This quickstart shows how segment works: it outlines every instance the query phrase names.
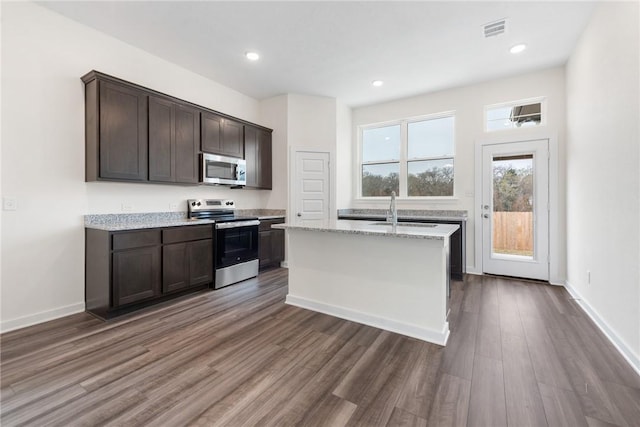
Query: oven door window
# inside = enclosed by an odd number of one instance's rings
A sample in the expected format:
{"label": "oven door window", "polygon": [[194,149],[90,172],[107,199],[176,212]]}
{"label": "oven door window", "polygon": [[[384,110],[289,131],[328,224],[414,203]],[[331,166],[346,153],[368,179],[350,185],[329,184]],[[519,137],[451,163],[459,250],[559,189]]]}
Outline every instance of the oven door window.
{"label": "oven door window", "polygon": [[258,226],[249,226],[247,227],[242,227],[217,230],[217,235],[216,268],[222,268],[248,261],[254,260],[258,258]]}

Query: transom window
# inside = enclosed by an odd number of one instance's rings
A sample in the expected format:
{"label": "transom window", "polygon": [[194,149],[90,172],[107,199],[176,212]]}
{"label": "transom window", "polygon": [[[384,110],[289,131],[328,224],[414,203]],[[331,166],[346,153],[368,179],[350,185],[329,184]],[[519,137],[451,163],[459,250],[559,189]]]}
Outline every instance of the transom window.
{"label": "transom window", "polygon": [[399,197],[453,197],[454,167],[454,115],[449,114],[417,119],[405,120],[388,124],[361,127],[360,190],[360,197],[388,197],[394,190]]}
{"label": "transom window", "polygon": [[546,115],[544,109],[545,106],[542,98],[511,102],[509,103],[492,105],[485,107],[485,129],[487,132],[526,127],[536,126],[545,124]]}

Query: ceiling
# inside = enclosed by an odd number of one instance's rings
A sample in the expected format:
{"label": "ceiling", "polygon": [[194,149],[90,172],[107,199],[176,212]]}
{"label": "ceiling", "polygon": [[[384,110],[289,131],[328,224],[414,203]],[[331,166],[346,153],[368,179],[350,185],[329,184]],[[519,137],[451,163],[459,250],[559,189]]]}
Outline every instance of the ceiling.
{"label": "ceiling", "polygon": [[[333,97],[351,106],[360,106],[523,73],[564,64],[588,21],[595,2],[522,2],[518,1],[498,2],[406,2],[392,1],[358,2],[299,1],[271,2],[168,1],[154,2],[109,1],[105,2],[47,1],[41,5],[254,98],[262,99],[285,93],[294,93]],[[485,39],[482,25],[507,17],[506,34]],[[526,43],[529,49],[517,55],[509,54],[509,48],[518,43]],[[260,60],[250,63],[243,54],[251,49],[261,55]],[[378,79],[385,81],[382,87],[372,87],[371,82]]]}

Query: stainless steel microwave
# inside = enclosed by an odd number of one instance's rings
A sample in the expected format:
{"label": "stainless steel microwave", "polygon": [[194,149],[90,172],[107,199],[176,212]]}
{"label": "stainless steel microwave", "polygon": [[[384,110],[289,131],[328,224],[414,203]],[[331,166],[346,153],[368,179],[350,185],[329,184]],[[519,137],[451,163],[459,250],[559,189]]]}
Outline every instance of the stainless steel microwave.
{"label": "stainless steel microwave", "polygon": [[205,184],[223,184],[237,186],[242,186],[246,185],[246,161],[242,159],[217,155],[205,153],[201,154],[201,172],[200,181]]}

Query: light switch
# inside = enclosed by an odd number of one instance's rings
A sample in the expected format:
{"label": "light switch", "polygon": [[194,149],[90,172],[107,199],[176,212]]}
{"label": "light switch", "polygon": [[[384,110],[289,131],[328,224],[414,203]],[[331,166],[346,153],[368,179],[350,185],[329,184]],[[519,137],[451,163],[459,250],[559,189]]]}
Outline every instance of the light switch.
{"label": "light switch", "polygon": [[17,199],[12,197],[4,197],[3,200],[3,210],[6,211],[16,211],[17,209]]}

